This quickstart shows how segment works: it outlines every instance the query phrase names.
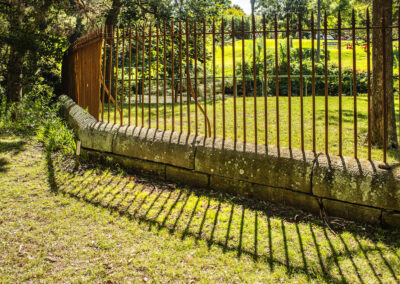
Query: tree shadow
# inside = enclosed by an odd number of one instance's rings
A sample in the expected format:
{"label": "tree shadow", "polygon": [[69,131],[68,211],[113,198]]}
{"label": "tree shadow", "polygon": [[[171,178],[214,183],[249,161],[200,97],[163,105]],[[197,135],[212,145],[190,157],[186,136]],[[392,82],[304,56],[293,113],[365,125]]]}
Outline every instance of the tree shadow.
{"label": "tree shadow", "polygon": [[[48,182],[52,191],[60,194],[64,194],[123,215],[134,221],[146,224],[151,228],[165,231],[183,241],[190,237],[197,243],[203,240],[211,252],[211,247],[217,247],[224,253],[233,253],[239,258],[246,256],[257,262],[264,262],[271,272],[277,267],[284,267],[288,276],[298,273],[303,275],[310,281],[321,279],[329,282],[340,283],[348,282],[346,268],[341,261],[345,258],[350,264],[350,268],[360,283],[368,282],[360,271],[360,264],[352,257],[357,254],[363,255],[366,263],[364,269],[369,269],[377,282],[383,282],[384,278],[375,269],[366,252],[374,252],[380,256],[389,275],[396,280],[398,269],[392,267],[393,262],[389,261],[379,246],[375,245],[375,248],[364,248],[358,240],[362,238],[374,241],[374,227],[353,223],[349,227],[330,225],[329,231],[320,218],[307,213],[274,204],[213,191],[209,189],[187,188],[180,189],[170,183],[145,179],[137,175],[133,187],[128,189],[129,179],[102,176],[98,175],[92,180],[81,172],[73,172],[67,180],[59,181],[51,154],[47,154]],[[395,252],[399,246],[395,238],[380,238],[379,241],[391,246]],[[348,239],[342,238],[342,233],[351,234],[356,241],[356,246],[350,244]],[[94,186],[81,186],[81,179],[86,179],[85,184]],[[298,260],[292,256],[295,251],[299,256]],[[94,167],[96,172],[105,168],[101,167]],[[64,188],[62,184],[68,184],[68,188]],[[330,228],[335,230],[334,234],[330,232]],[[328,247],[329,253],[323,252]],[[309,257],[311,252],[315,257]],[[74,175],[80,179],[76,181]]]}

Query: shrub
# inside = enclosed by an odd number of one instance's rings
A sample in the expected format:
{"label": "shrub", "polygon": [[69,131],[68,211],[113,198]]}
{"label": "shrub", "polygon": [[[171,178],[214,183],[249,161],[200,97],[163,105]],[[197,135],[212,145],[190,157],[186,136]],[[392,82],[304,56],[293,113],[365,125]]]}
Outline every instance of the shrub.
{"label": "shrub", "polygon": [[31,90],[27,91],[21,101],[12,105],[6,110],[5,95],[0,103],[0,132],[11,133],[15,135],[35,137],[42,142],[47,151],[61,151],[66,154],[72,154],[75,149],[74,137],[73,133],[67,126],[64,120],[57,115],[59,107],[55,102],[55,98],[53,88],[43,83],[39,79],[38,83],[33,86]]}

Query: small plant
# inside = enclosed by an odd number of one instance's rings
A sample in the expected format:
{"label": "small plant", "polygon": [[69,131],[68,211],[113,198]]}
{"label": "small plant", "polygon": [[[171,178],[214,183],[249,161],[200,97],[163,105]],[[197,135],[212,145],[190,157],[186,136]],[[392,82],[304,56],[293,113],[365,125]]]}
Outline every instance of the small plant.
{"label": "small plant", "polygon": [[53,109],[51,113],[42,123],[36,130],[36,135],[37,139],[43,143],[45,150],[50,152],[61,151],[67,155],[72,155],[75,151],[75,138],[72,130],[68,128],[64,120],[57,115],[58,105],[56,105]]}

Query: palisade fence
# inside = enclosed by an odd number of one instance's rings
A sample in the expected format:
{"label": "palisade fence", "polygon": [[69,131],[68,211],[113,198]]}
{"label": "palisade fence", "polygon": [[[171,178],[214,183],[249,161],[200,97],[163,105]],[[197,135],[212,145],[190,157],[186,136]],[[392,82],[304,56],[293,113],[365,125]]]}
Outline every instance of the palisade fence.
{"label": "palisade fence", "polygon": [[[397,76],[399,68],[400,22],[396,25],[383,21],[381,26],[372,26],[368,10],[363,21],[357,22],[353,11],[351,27],[343,27],[340,13],[335,20],[334,29],[325,14],[321,29],[317,29],[314,15],[305,22],[298,16],[288,16],[286,21],[261,17],[222,19],[205,19],[199,22],[189,20],[181,22],[148,23],[127,27],[105,27],[94,32],[74,43],[65,54],[63,68],[63,80],[65,92],[97,119],[110,123],[168,130],[259,144],[302,149],[386,161],[395,157],[395,152],[371,147],[371,91],[373,75],[372,56],[372,31],[378,30],[385,34],[392,32],[397,41],[389,42],[384,35],[381,45],[394,45],[394,86],[398,87]],[[383,146],[387,144],[388,104],[386,97],[383,102],[385,110],[382,119],[385,125]],[[384,52],[381,63],[385,72],[385,60],[391,60]],[[398,113],[396,95],[396,114]]]}

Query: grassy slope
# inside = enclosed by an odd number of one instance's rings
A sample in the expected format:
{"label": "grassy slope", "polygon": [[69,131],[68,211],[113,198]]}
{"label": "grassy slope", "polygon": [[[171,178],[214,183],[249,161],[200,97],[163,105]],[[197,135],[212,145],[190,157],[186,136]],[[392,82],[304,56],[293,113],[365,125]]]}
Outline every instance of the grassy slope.
{"label": "grassy slope", "polygon": [[189,282],[193,281],[210,282],[301,282],[312,281],[378,282],[389,283],[400,279],[400,244],[398,231],[385,231],[355,224],[339,219],[331,219],[332,232],[317,218],[301,212],[267,203],[262,203],[214,193],[210,191],[192,190],[172,184],[160,183],[105,168],[86,167],[79,172],[71,173],[71,162],[46,155],[35,142],[13,138],[1,137],[0,145],[0,282],[45,281],[51,282],[68,281],[122,281],[126,280],[162,282]]}
{"label": "grassy slope", "polygon": [[[353,156],[354,147],[353,108],[353,97],[343,97],[343,155]],[[367,135],[368,131],[367,108],[367,98],[361,96],[357,98],[358,127],[357,131],[358,141],[358,157],[367,158]],[[328,147],[330,153],[338,154],[339,110],[338,97],[329,97],[328,104],[328,118],[329,122],[328,131]],[[325,151],[325,97],[317,96],[316,101],[316,151]],[[301,148],[300,97],[292,97],[292,147]],[[279,103],[280,141],[281,146],[288,147],[289,128],[288,123],[288,97],[280,97]],[[312,97],[304,97],[304,148],[312,151]],[[268,145],[277,145],[276,110],[276,97],[268,97],[267,101],[268,115]],[[254,98],[249,96],[246,100],[246,138],[248,142],[255,142],[255,135]],[[257,97],[257,141],[261,144],[265,144],[264,107],[264,97]],[[233,97],[228,97],[225,102],[226,128],[226,138],[234,139],[234,118]],[[243,97],[237,97],[237,134],[238,140],[242,141],[244,136],[243,127]],[[222,137],[222,100],[218,100],[216,104],[216,133],[218,137]],[[172,130],[172,104],[166,104],[167,130]],[[175,119],[175,130],[180,132],[180,107],[177,103],[174,107]],[[204,118],[198,109],[198,122],[199,134],[204,135]],[[183,132],[188,132],[186,103],[184,103],[182,115],[183,119]],[[191,133],[195,133],[195,107],[194,102],[191,106]],[[163,104],[160,102],[159,115],[159,128],[164,130],[164,122],[163,118],[164,110]],[[213,129],[213,108],[212,101],[208,101],[207,112]],[[382,149],[372,149],[372,159],[377,160],[382,160]],[[156,104],[151,105],[152,127],[156,127]],[[148,127],[148,104],[144,104],[144,125]],[[135,125],[135,105],[132,103],[131,118],[131,124]],[[128,124],[128,105],[124,110],[124,123]],[[389,161],[395,160],[396,152],[388,152]],[[138,114],[138,125],[141,126],[141,106],[139,103]],[[110,112],[110,121],[114,122],[114,111]],[[398,110],[398,98],[395,98],[395,109]],[[108,119],[107,112],[103,118]],[[199,102],[204,106],[204,101]],[[162,102],[162,96],[159,101]]]}

